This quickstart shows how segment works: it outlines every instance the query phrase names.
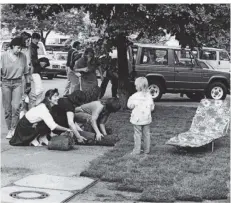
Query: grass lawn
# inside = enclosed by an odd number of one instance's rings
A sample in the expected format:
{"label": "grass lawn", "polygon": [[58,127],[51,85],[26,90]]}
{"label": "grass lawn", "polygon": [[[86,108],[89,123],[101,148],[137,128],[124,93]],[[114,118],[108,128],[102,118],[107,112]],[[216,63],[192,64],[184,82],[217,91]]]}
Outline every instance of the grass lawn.
{"label": "grass lawn", "polygon": [[127,112],[120,112],[115,114],[110,117],[109,124],[119,136],[120,140],[113,149],[100,158],[93,161],[88,169],[80,175],[85,176],[99,178],[103,181],[117,182],[117,190],[141,192],[142,193],[140,201],[173,201],[177,200],[192,201],[200,201],[204,199],[226,199],[229,191],[227,184],[229,180],[230,167],[230,140],[229,135],[219,139],[215,142],[215,148],[213,153],[211,153],[211,145],[199,149],[187,151],[177,149],[171,146],[165,145],[165,142],[170,138],[189,129],[191,122],[197,108],[181,107],[167,107],[157,106],[153,115],[153,121],[151,125],[151,135],[152,143],[150,155],[141,155],[133,157],[123,156],[132,151],[133,147],[133,128],[129,121],[130,114]]}

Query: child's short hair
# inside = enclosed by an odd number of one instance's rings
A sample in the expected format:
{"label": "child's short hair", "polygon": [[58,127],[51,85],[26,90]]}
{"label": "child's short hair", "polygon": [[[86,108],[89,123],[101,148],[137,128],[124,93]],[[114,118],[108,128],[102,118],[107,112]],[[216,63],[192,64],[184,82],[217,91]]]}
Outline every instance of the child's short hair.
{"label": "child's short hair", "polygon": [[106,105],[106,109],[110,112],[116,112],[120,110],[121,106],[118,98],[108,98],[105,103]]}
{"label": "child's short hair", "polygon": [[136,78],[135,82],[135,86],[136,86],[138,91],[147,91],[148,87],[148,82],[147,78],[143,77],[139,77],[137,78]]}

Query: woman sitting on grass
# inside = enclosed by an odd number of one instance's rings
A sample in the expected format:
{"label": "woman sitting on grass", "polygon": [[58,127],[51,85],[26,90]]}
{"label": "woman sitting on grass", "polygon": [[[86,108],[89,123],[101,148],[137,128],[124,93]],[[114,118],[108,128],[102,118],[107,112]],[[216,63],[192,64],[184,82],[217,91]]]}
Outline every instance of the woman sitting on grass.
{"label": "woman sitting on grass", "polygon": [[57,89],[51,89],[46,92],[45,97],[45,98],[42,103],[41,103],[37,106],[30,109],[19,121],[16,127],[15,132],[9,143],[14,146],[25,146],[30,145],[37,146],[41,146],[42,143],[39,142],[38,137],[40,138],[46,135],[47,134],[47,130],[42,130],[42,128],[38,128],[39,124],[43,122],[48,126],[51,131],[55,130],[64,131],[71,131],[69,128],[63,127],[54,122],[54,121],[49,111],[54,106],[58,104],[59,94]]}
{"label": "woman sitting on grass", "polygon": [[[84,104],[79,107],[75,108],[75,118],[76,122],[84,124],[84,130],[89,131],[89,130],[94,132],[95,134],[96,132],[96,141],[100,141],[102,137],[108,134],[106,131],[105,124],[107,121],[110,114],[110,113],[117,112],[121,107],[119,100],[116,98],[109,98],[105,101],[95,101],[85,104]],[[91,128],[92,129],[86,129],[86,126],[90,124]]]}

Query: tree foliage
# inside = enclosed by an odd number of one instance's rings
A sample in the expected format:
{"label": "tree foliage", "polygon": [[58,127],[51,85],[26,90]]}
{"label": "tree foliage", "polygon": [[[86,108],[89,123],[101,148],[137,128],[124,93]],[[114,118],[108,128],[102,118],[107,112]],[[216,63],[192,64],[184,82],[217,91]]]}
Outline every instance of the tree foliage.
{"label": "tree foliage", "polygon": [[[7,13],[3,11],[4,16],[2,20],[9,23],[14,24],[14,17],[21,26],[27,26],[36,25],[39,29],[49,30],[56,25],[58,30],[66,34],[73,33],[75,29],[78,33],[79,28],[78,26],[81,22],[81,18],[75,17],[72,23],[71,9],[84,9],[85,12],[89,12],[91,21],[101,30],[103,31],[101,43],[108,51],[113,46],[117,47],[120,84],[120,89],[127,89],[128,67],[126,52],[126,47],[129,43],[127,37],[131,34],[138,33],[137,39],[148,38],[153,40],[159,39],[167,33],[175,37],[179,42],[182,47],[188,46],[192,47],[199,46],[211,46],[218,47],[224,45],[229,48],[230,40],[230,6],[227,4],[82,4],[35,4],[31,5],[21,4],[8,5],[11,9],[11,13]],[[24,24],[25,17],[31,20]],[[58,15],[59,21],[55,20]],[[107,43],[105,45],[105,39]]]}
{"label": "tree foliage", "polygon": [[14,27],[18,32],[25,29],[32,30],[36,31],[40,33],[42,38],[42,42],[45,44],[46,39],[51,31],[55,31],[63,34],[72,35],[77,35],[83,28],[83,19],[84,15],[83,11],[75,9],[71,9],[70,5],[52,4],[9,4],[3,6],[2,11],[2,18],[1,20],[2,26],[7,26],[11,31]]}
{"label": "tree foliage", "polygon": [[98,25],[103,24],[107,24],[107,31],[109,36],[113,35],[117,35],[117,33],[124,33],[128,35],[135,32],[139,32],[141,36],[151,37],[156,36],[161,36],[165,35],[164,30],[171,34],[176,36],[182,46],[191,46],[210,45],[217,46],[217,41],[221,36],[226,37],[230,32],[230,6],[227,4],[149,4],[145,5],[131,4],[103,4],[99,5],[90,5],[85,9],[89,10],[91,19]]}
{"label": "tree foliage", "polygon": [[95,5],[89,4],[91,5],[84,5],[85,9],[89,11],[91,20],[98,26],[106,25],[105,33],[104,37],[107,39],[109,46],[116,46],[118,51],[118,60],[120,84],[120,88],[124,89],[128,89],[127,83],[128,73],[128,67],[126,55],[126,46],[122,46],[125,44],[129,44],[125,37],[138,31],[138,39],[145,37],[149,38],[153,37],[157,39],[166,34],[165,31],[169,34],[177,39],[182,47],[189,46],[189,47],[202,46],[217,46],[222,42],[226,41],[229,45],[230,40],[228,36],[230,35],[230,6],[227,4],[99,4]]}

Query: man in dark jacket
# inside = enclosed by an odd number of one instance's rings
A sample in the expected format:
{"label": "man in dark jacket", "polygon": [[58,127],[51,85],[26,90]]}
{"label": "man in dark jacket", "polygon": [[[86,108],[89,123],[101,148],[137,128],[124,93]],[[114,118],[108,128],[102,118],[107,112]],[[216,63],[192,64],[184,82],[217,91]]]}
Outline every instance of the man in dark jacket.
{"label": "man in dark jacket", "polygon": [[33,33],[31,39],[31,43],[29,46],[30,65],[31,67],[31,76],[32,80],[31,85],[31,91],[29,95],[29,108],[31,108],[35,106],[41,102],[43,98],[43,90],[41,76],[40,77],[41,69],[47,64],[44,62],[40,62],[38,59],[38,48],[39,48],[38,44],[41,38],[41,36],[37,33]]}

